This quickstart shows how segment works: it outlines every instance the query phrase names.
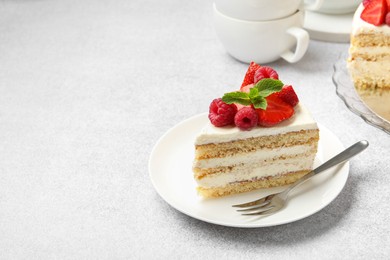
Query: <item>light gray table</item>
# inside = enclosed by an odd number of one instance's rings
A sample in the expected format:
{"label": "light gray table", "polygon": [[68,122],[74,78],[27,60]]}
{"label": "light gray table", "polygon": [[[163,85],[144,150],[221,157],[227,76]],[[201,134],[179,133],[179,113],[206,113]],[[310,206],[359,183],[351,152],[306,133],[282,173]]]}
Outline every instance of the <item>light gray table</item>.
{"label": "light gray table", "polygon": [[274,227],[251,229],[230,228],[206,223],[182,214],[171,207],[156,193],[149,179],[148,160],[152,148],[160,136],[179,122],[201,112],[206,112],[211,99],[238,87],[247,66],[228,56],[216,37],[212,22],[212,1],[206,1],[102,1],[2,0],[0,4],[0,259],[7,259],[222,259],[369,259],[384,258],[390,254],[390,207],[390,175],[389,158],[390,136],[366,123],[350,111],[336,95],[331,78],[334,64],[340,55],[347,52],[348,45],[311,41],[308,52],[298,64],[291,64],[281,61],[270,64],[278,71],[284,81],[293,83],[302,101],[309,107],[317,121],[332,131],[347,146],[361,139],[369,139],[370,149],[351,162],[350,176],[341,194],[328,206],[316,214],[296,222]]}

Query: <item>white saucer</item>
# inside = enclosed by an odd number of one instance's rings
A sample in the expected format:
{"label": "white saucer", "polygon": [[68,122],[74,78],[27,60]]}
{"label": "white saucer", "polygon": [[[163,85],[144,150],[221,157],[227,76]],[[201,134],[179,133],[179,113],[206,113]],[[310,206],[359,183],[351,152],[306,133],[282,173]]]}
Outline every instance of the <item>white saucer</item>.
{"label": "white saucer", "polygon": [[[149,171],[151,180],[158,194],[170,205],[183,213],[200,220],[226,226],[250,228],[279,225],[295,221],[311,215],[322,209],[335,199],[344,187],[349,173],[349,163],[335,167],[309,180],[292,192],[288,205],[281,211],[265,218],[241,216],[231,205],[250,201],[270,193],[283,190],[283,187],[261,190],[214,199],[203,199],[197,193],[192,171],[192,163],[194,156],[194,141],[197,134],[208,121],[207,114],[200,114],[184,121],[175,126],[162,136],[153,149],[149,161]],[[326,128],[320,125],[320,141],[315,166],[317,166],[322,162],[329,159],[344,149],[339,139]]]}
{"label": "white saucer", "polygon": [[304,27],[309,33],[311,39],[323,41],[332,42],[348,43],[350,40],[350,35],[352,28],[352,22],[354,13],[344,14],[335,14],[333,15],[314,12],[310,11],[306,11],[305,14]]}

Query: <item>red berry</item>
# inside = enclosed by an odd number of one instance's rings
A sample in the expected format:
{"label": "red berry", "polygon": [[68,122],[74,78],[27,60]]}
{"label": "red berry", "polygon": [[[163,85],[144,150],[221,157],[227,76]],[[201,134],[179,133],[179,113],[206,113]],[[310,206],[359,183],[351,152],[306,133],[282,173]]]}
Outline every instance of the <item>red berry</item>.
{"label": "red berry", "polygon": [[255,83],[254,82],[254,75],[257,69],[260,68],[260,65],[256,64],[255,62],[251,62],[247,70],[246,74],[242,83],[241,87],[243,87],[247,85]]}
{"label": "red berry", "polygon": [[294,107],[295,106],[299,103],[299,101],[298,97],[295,92],[292,86],[290,85],[285,85],[280,92],[275,93],[274,95],[276,95],[285,102],[289,104]]}
{"label": "red berry", "polygon": [[245,105],[242,105],[237,103],[235,104],[236,106],[238,111],[245,107],[249,107]]}
{"label": "red berry", "polygon": [[291,117],[294,113],[294,108],[290,105],[286,103],[282,100],[276,95],[271,95],[266,98],[267,100],[267,105],[268,103],[266,110],[259,109],[255,109],[258,115],[258,125],[264,126],[267,127],[273,126]]}
{"label": "red berry", "polygon": [[254,84],[250,84],[245,86],[244,86],[240,88],[240,91],[248,93],[250,92],[250,88],[254,87]]}
{"label": "red berry", "polygon": [[367,22],[376,26],[382,25],[385,21],[385,16],[387,12],[387,4],[386,0],[371,0],[363,10],[361,14],[361,19]]}
{"label": "red berry", "polygon": [[386,15],[385,19],[385,23],[389,26],[390,26],[390,10]]}
{"label": "red berry", "polygon": [[237,112],[234,118],[234,122],[236,126],[240,128],[242,130],[249,130],[258,124],[258,116],[254,108],[250,107],[244,107]]}
{"label": "red berry", "polygon": [[273,69],[270,67],[264,66],[257,69],[254,75],[254,83],[256,83],[261,80],[265,78],[279,79],[277,72]]}
{"label": "red berry", "polygon": [[372,0],[363,0],[362,3],[365,8],[371,1]]}
{"label": "red berry", "polygon": [[237,108],[235,104],[227,104],[223,102],[221,98],[217,98],[212,101],[209,108],[209,114],[208,116],[210,121],[214,126],[219,127],[230,125],[234,123],[234,117],[237,112]]}

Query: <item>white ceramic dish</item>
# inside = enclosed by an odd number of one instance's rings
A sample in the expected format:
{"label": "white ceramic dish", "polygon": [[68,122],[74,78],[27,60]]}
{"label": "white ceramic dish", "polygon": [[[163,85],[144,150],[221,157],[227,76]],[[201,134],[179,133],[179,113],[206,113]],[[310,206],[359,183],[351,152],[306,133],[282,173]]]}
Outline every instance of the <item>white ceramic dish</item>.
{"label": "white ceramic dish", "polygon": [[269,63],[282,58],[291,63],[294,63],[300,60],[306,52],[309,44],[309,36],[308,32],[302,29],[304,21],[304,11],[300,10],[287,17],[268,21],[251,21],[235,19],[225,15],[218,10],[214,4],[213,8],[214,25],[217,36],[228,53],[236,59],[246,63],[253,61],[259,64]]}
{"label": "white ceramic dish", "polygon": [[215,0],[215,5],[218,10],[225,15],[234,18],[242,20],[257,21],[264,21],[278,19],[294,14],[298,9],[304,9],[309,8],[312,10],[316,10],[320,8],[323,4],[323,0],[313,0],[307,1],[303,4],[302,0]]}
{"label": "white ceramic dish", "polygon": [[[345,14],[350,13],[355,11],[358,6],[362,1],[363,0],[324,0],[320,7],[315,11],[318,12],[328,14]],[[306,0],[304,1],[307,5],[308,4],[313,0]]]}
{"label": "white ceramic dish", "polygon": [[[194,157],[194,143],[195,137],[208,120],[206,114],[201,114],[190,118],[176,125],[162,136],[153,149],[149,161],[149,171],[151,180],[158,194],[170,205],[183,213],[200,220],[220,225],[236,227],[250,228],[271,226],[283,224],[295,221],[311,215],[322,209],[335,199],[344,187],[349,173],[349,164],[347,163],[329,170],[307,181],[291,193],[291,198],[286,208],[274,215],[264,218],[242,216],[231,207],[231,205],[253,200],[267,194],[284,188],[267,189],[215,199],[203,199],[196,192],[196,184],[193,178],[192,168],[192,161]],[[315,162],[316,166],[335,155],[344,149],[338,138],[325,127],[320,126],[320,136],[319,151]]]}
{"label": "white ceramic dish", "polygon": [[319,13],[310,11],[306,11],[305,16],[303,28],[309,32],[310,39],[324,41],[329,42],[333,42],[348,43],[350,40],[350,34],[352,30],[352,22],[354,13],[335,15]]}

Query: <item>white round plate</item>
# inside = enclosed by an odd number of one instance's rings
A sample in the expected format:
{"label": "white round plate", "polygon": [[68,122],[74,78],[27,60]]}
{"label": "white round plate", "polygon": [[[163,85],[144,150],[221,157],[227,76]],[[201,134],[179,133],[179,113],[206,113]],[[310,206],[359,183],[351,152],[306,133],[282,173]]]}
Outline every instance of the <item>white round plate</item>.
{"label": "white round plate", "polygon": [[[164,134],[153,148],[149,161],[149,171],[151,180],[158,194],[170,205],[183,213],[200,220],[216,224],[227,226],[249,228],[279,225],[295,221],[311,215],[322,209],[335,199],[345,185],[349,172],[349,163],[335,167],[307,181],[291,192],[288,204],[284,209],[273,215],[264,218],[256,217],[241,216],[231,205],[247,202],[271,193],[285,189],[282,187],[265,189],[213,199],[204,199],[197,194],[195,180],[193,179],[192,166],[194,155],[194,141],[196,136],[208,121],[206,113],[189,118],[178,124]],[[326,128],[320,125],[320,141],[315,162],[315,166],[341,152],[344,148],[338,138]]]}
{"label": "white round plate", "polygon": [[311,39],[329,42],[333,42],[348,43],[350,40],[350,34],[352,30],[352,22],[354,13],[346,14],[336,14],[334,15],[319,13],[311,11],[305,11],[304,27],[309,33]]}

